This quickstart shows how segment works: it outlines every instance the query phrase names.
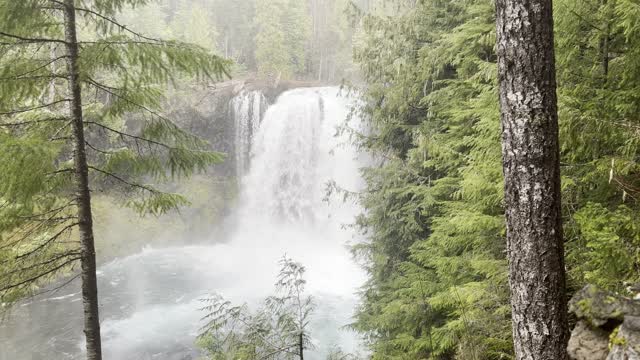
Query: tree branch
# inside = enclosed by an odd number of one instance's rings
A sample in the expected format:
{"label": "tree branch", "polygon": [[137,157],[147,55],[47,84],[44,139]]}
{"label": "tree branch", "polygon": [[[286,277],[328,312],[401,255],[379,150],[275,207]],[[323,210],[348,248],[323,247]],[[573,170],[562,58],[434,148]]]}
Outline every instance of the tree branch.
{"label": "tree branch", "polygon": [[[75,10],[93,15],[114,25],[122,30],[130,33],[139,38],[153,42],[156,42],[160,44],[166,43],[163,40],[149,37],[143,35],[130,29],[126,26],[120,23],[113,19],[103,15],[99,13],[89,9],[77,7],[75,7]],[[63,4],[58,1],[54,0],[50,0],[56,3]]]}
{"label": "tree branch", "polygon": [[296,353],[288,351],[290,349],[299,346],[298,344],[293,344],[295,345],[284,346],[286,347],[279,348],[261,357],[259,360],[264,360],[270,358],[270,357],[279,353],[284,352],[296,355],[300,355]]}
{"label": "tree branch", "polygon": [[93,146],[92,144],[85,140],[85,144],[91,149],[99,153],[107,155],[111,155],[115,153],[111,151],[107,151],[105,150],[99,149]]}
{"label": "tree branch", "polygon": [[0,123],[0,127],[17,127],[21,126],[34,124],[48,122],[59,121],[68,120],[68,118],[66,117],[54,117],[56,118],[51,118],[36,120],[19,122],[7,123]]}
{"label": "tree branch", "polygon": [[26,253],[16,256],[16,259],[22,259],[30,256],[48,246],[63,234],[73,228],[73,227],[78,225],[78,223],[76,222],[66,226],[61,230],[53,236],[43,243],[37,246],[37,247]]}
{"label": "tree branch", "polygon": [[7,112],[0,112],[0,116],[5,116],[18,114],[40,109],[46,108],[63,102],[67,102],[71,100],[69,99],[62,99],[50,103],[30,108],[21,109]]}
{"label": "tree branch", "polygon": [[155,145],[171,150],[173,149],[177,149],[166,144],[149,139],[123,132],[117,130],[102,124],[96,122],[90,121],[86,121],[83,123],[90,125],[95,125],[104,129],[112,132],[121,136],[122,137],[126,137],[130,138]]}
{"label": "tree branch", "polygon": [[151,193],[156,194],[160,193],[159,191],[150,187],[140,184],[130,182],[126,180],[119,176],[104,170],[97,168],[93,166],[89,165],[88,168],[108,176],[113,178],[127,185],[135,188],[139,188],[143,190],[145,190]]}
{"label": "tree branch", "polygon": [[68,57],[68,55],[63,55],[58,57],[57,57],[38,67],[26,72],[19,75],[14,76],[14,77],[6,78],[4,79],[19,78],[28,75],[37,71],[45,68],[59,60],[64,59]]}
{"label": "tree branch", "polygon": [[0,293],[16,288],[21,287],[27,284],[30,284],[46,276],[58,271],[64,267],[78,260],[76,259],[71,259],[45,272],[32,277],[20,282],[4,286],[4,287],[0,288]]}
{"label": "tree branch", "polygon": [[25,37],[0,31],[0,36],[11,38],[19,40],[30,43],[34,43],[49,42],[66,44],[67,43],[63,40],[58,39],[38,38],[33,38]]}
{"label": "tree branch", "polygon": [[[1,277],[7,277],[14,274],[26,271],[31,270],[58,262],[58,261],[72,256],[77,256],[81,254],[76,251],[65,252],[65,253],[45,260],[37,263],[11,270],[11,271],[1,274]],[[78,257],[76,260],[80,258]]]}

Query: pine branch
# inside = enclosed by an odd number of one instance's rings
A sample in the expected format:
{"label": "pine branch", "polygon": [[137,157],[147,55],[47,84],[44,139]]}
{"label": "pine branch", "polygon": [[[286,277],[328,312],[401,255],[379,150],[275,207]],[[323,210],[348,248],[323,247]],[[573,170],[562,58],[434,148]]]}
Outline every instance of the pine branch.
{"label": "pine branch", "polygon": [[133,183],[128,181],[119,176],[105,170],[97,168],[93,166],[89,165],[88,168],[108,176],[115,179],[120,182],[132,187],[141,189],[149,192],[153,194],[157,194],[161,192],[148,186],[142,185],[143,184]]}
{"label": "pine branch", "polygon": [[12,77],[4,78],[0,79],[0,80],[11,79],[21,78],[24,76],[29,75],[47,67],[59,60],[64,59],[68,57],[68,55],[63,55],[53,59],[38,67],[26,72]]}
{"label": "pine branch", "polygon": [[18,259],[22,259],[28,257],[45,248],[48,246],[66,232],[70,230],[79,224],[76,222],[77,223],[73,223],[66,226],[61,230],[53,236],[51,237],[43,243],[39,245],[35,248],[28,252],[20,255],[15,258]]}
{"label": "pine branch", "polygon": [[82,273],[78,273],[60,285],[56,286],[55,288],[49,289],[39,292],[27,297],[26,299],[30,299],[39,296],[49,293],[55,293],[68,285],[82,275],[80,274]]}
{"label": "pine branch", "polygon": [[[75,200],[70,200],[67,204],[62,206],[55,209],[50,210],[46,212],[35,215],[33,215],[37,217],[49,214],[53,214],[49,218],[37,222],[36,226],[29,230],[20,238],[16,240],[0,246],[0,250],[3,250],[13,246],[21,242],[38,230],[46,225],[50,224],[50,219],[53,219],[58,216],[59,213],[70,206],[74,205]],[[17,232],[9,236],[6,240],[11,240]]]}
{"label": "pine branch", "polygon": [[159,43],[148,41],[112,41],[100,40],[98,41],[78,41],[78,45],[95,45],[99,44],[110,45],[146,45],[163,47],[182,48],[188,49],[188,46],[184,45],[184,44],[163,42]]}
{"label": "pine branch", "polygon": [[292,345],[287,346],[280,348],[279,348],[261,357],[259,360],[264,360],[269,358],[272,356],[283,352],[288,353],[294,355],[299,355],[298,353],[289,351],[289,349],[294,348],[299,346],[299,344],[294,344]]}
{"label": "pine branch", "polygon": [[95,147],[90,143],[87,141],[85,141],[85,144],[91,149],[99,153],[107,155],[111,155],[115,153],[114,152],[100,149]]}
{"label": "pine branch", "polygon": [[25,37],[0,31],[0,36],[2,36],[19,40],[29,43],[40,43],[44,42],[59,43],[65,44],[67,43],[63,40],[58,39],[40,38],[33,38]]}
{"label": "pine branch", "polygon": [[56,105],[57,104],[70,101],[70,99],[62,99],[50,103],[34,107],[21,109],[7,112],[0,112],[0,116],[7,116],[14,115],[27,112],[41,109]]}
{"label": "pine branch", "polygon": [[[0,277],[4,278],[14,274],[31,270],[48,265],[55,263],[63,259],[67,258],[71,256],[77,256],[81,254],[76,251],[69,251],[71,252],[66,252],[61,255],[49,258],[41,262],[22,267],[0,274]],[[80,259],[78,257],[76,260]]]}
{"label": "pine branch", "polygon": [[14,77],[0,78],[0,81],[7,81],[26,80],[31,80],[52,79],[67,79],[67,75],[50,74],[48,75],[30,76]]}
{"label": "pine branch", "polygon": [[1,288],[0,289],[0,293],[5,292],[9,290],[17,288],[22,287],[27,284],[31,284],[40,279],[46,276],[54,273],[74,262],[78,260],[74,258],[63,263],[45,272],[32,277],[14,284],[7,285]]}
{"label": "pine branch", "polygon": [[[122,30],[130,33],[139,38],[150,41],[160,43],[166,43],[163,40],[149,37],[143,35],[130,29],[126,26],[118,22],[114,19],[108,17],[92,10],[84,8],[76,7],[75,6],[75,10],[93,15],[99,18],[108,22]],[[54,0],[49,1],[63,5],[61,2]]]}
{"label": "pine branch", "polygon": [[57,117],[53,118],[50,118],[37,120],[27,121],[8,123],[0,123],[0,127],[18,127],[26,125],[30,125],[40,123],[68,120],[68,118],[66,117]]}
{"label": "pine branch", "polygon": [[163,116],[157,112],[143,105],[133,101],[123,96],[116,93],[109,88],[111,87],[99,83],[93,80],[89,79],[90,80],[84,81],[106,92],[111,95],[116,97],[146,112],[172,124],[174,122]]}
{"label": "pine branch", "polygon": [[166,144],[149,139],[134,135],[120,131],[99,123],[92,121],[85,121],[84,123],[88,125],[95,125],[106,130],[114,133],[122,137],[132,138],[133,139],[159,146],[170,150],[177,149]]}

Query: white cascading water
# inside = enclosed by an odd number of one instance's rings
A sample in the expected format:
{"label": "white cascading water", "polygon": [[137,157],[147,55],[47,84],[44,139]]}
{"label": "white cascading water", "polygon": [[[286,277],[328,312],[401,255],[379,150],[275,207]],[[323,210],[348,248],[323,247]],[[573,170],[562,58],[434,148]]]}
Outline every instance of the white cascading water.
{"label": "white cascading water", "polygon": [[[185,360],[199,358],[194,340],[202,324],[201,299],[208,294],[219,293],[234,302],[257,303],[272,292],[278,269],[278,261],[284,254],[307,266],[307,290],[315,299],[317,309],[311,323],[311,332],[315,348],[306,354],[306,359],[321,360],[333,346],[351,352],[359,350],[357,336],[342,328],[349,323],[357,300],[355,293],[364,280],[364,273],[353,263],[346,245],[355,240],[353,232],[342,226],[351,223],[359,210],[354,204],[342,201],[335,194],[326,202],[325,186],[330,180],[350,191],[361,189],[358,155],[344,138],[336,137],[336,129],[347,117],[351,100],[338,96],[338,88],[307,88],[285,92],[266,112],[258,128],[254,128],[257,120],[235,119],[248,129],[240,129],[241,134],[249,133],[251,156],[243,159],[249,169],[243,178],[234,234],[228,240],[210,239],[217,244],[158,249],[148,248],[138,254],[116,260],[101,267],[98,275],[101,309],[104,359],[109,360]],[[82,359],[82,321],[81,296],[76,282],[63,294],[52,295],[20,306],[4,325],[0,325],[0,360]],[[243,104],[251,96],[254,107],[260,95],[241,94],[245,99],[235,99],[233,104]],[[238,114],[246,114],[242,105]]]}
{"label": "white cascading water", "polygon": [[236,173],[240,176],[244,175],[249,169],[249,162],[251,150],[251,140],[259,128],[260,122],[266,106],[266,97],[259,91],[244,91],[244,90],[233,98],[230,104],[230,114],[232,119],[234,119],[234,127],[235,135],[234,139],[235,149]]}

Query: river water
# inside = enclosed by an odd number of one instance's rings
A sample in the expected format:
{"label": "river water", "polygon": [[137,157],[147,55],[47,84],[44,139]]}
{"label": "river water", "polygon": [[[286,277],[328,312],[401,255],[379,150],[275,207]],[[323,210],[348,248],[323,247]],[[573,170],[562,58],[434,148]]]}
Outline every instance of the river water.
{"label": "river water", "polygon": [[[263,112],[256,103],[264,103],[259,93],[243,93],[234,102],[236,127],[248,126],[236,129],[236,142],[240,141],[242,153],[235,156],[242,174],[239,204],[231,223],[234,230],[228,239],[212,239],[199,245],[168,248],[146,248],[140,253],[115,260],[100,267],[98,275],[104,358],[110,360],[164,359],[173,360],[197,359],[199,355],[194,341],[202,324],[201,298],[217,293],[235,302],[255,305],[272,291],[278,270],[278,261],[284,254],[307,267],[307,290],[313,296],[318,307],[312,320],[311,333],[315,349],[309,351],[307,359],[323,359],[329,349],[338,346],[349,352],[359,351],[358,337],[343,327],[349,324],[357,299],[355,293],[366,277],[352,260],[346,245],[358,241],[356,234],[346,225],[352,223],[359,210],[353,203],[345,202],[336,194],[327,197],[326,184],[332,180],[346,190],[355,191],[363,186],[358,170],[362,161],[346,139],[336,135],[336,129],[347,117],[352,101],[340,95],[338,88],[307,88],[288,91]],[[76,280],[63,289],[17,305],[0,325],[0,360],[83,359],[82,312],[79,285]]]}

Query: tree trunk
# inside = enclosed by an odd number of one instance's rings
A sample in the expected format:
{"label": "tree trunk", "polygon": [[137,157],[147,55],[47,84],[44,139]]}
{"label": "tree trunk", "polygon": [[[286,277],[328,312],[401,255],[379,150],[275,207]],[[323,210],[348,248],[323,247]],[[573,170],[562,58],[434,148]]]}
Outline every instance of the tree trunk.
{"label": "tree trunk", "polygon": [[299,352],[300,360],[304,360],[304,336],[303,332],[300,332],[299,337]]}
{"label": "tree trunk", "polygon": [[509,266],[509,279],[511,291],[512,325],[516,360],[565,360],[568,335],[567,313],[565,295],[565,276],[562,232],[557,103],[556,90],[552,11],[551,0],[496,0],[497,40],[502,128],[502,143]]}
{"label": "tree trunk", "polygon": [[76,31],[74,0],[64,0],[64,22],[67,57],[66,65],[68,74],[69,91],[71,96],[70,105],[71,122],[73,131],[74,163],[74,169],[76,192],[76,201],[78,209],[78,218],[81,247],[81,270],[84,313],[84,331],[86,339],[87,360],[102,360],[96,273],[96,266],[90,194],[88,179],[88,168],[85,147],[81,92],[78,64],[78,47]]}

